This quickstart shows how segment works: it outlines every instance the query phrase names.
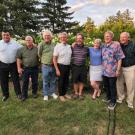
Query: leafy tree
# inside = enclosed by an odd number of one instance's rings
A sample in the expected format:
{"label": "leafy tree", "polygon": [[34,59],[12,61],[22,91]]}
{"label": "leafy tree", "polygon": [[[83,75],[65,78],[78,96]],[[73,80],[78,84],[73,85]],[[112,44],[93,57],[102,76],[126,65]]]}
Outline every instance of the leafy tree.
{"label": "leafy tree", "polygon": [[87,20],[85,24],[83,25],[84,29],[83,32],[84,30],[85,34],[86,32],[88,37],[93,36],[93,33],[95,29],[95,25],[93,20],[89,17],[87,17]]}
{"label": "leafy tree", "polygon": [[107,18],[103,25],[102,25],[99,27],[99,31],[103,31],[101,32],[103,33],[108,30],[112,30],[113,31],[115,35],[115,39],[118,40],[119,38],[119,34],[124,31],[126,31],[130,33],[134,38],[135,34],[135,29],[133,21],[133,17],[132,19],[131,14],[129,10],[128,9],[123,12],[119,11],[118,11],[116,15],[111,16]]}

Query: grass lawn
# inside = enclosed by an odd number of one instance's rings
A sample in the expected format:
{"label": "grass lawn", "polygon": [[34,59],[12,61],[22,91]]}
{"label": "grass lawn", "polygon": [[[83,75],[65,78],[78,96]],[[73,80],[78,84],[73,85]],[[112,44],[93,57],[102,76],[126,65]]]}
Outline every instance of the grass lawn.
{"label": "grass lawn", "polygon": [[[29,99],[24,102],[19,101],[15,96],[14,92],[10,92],[11,94],[10,98],[5,102],[0,101],[0,135],[107,135],[109,120],[108,122],[109,116],[109,112],[106,106],[102,101],[103,96],[102,96],[94,102],[87,93],[84,100],[72,100],[62,103],[58,100],[51,99],[46,102],[41,99],[43,99],[40,94],[36,100],[31,97],[31,92]],[[116,122],[115,135],[135,135],[135,112],[131,112],[127,107],[126,102],[121,105],[117,105],[116,110]],[[111,135],[111,129],[113,126],[113,111],[110,114],[110,135]]]}

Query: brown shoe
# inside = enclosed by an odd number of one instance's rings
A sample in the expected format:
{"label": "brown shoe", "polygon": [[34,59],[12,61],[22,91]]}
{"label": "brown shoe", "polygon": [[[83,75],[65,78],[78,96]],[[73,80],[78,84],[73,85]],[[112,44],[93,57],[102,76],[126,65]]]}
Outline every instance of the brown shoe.
{"label": "brown shoe", "polygon": [[64,97],[68,99],[71,99],[71,96],[67,94],[65,94]]}
{"label": "brown shoe", "polygon": [[84,96],[83,95],[79,95],[79,99],[82,100],[84,100]]}
{"label": "brown shoe", "polygon": [[79,97],[79,95],[77,94],[75,94],[71,97],[74,99],[78,99]]}
{"label": "brown shoe", "polygon": [[61,102],[65,102],[66,100],[64,96],[59,96],[59,98]]}

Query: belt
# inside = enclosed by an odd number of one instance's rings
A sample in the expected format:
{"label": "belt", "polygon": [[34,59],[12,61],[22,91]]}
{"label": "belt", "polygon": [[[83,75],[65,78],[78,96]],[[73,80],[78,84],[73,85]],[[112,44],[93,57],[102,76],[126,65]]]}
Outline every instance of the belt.
{"label": "belt", "polygon": [[73,66],[80,67],[84,67],[86,65],[77,65],[73,64]]}
{"label": "belt", "polygon": [[24,66],[24,69],[29,69],[38,68],[38,66],[28,67]]}
{"label": "belt", "polygon": [[42,65],[49,66],[53,67],[55,65],[51,64],[44,64]]}

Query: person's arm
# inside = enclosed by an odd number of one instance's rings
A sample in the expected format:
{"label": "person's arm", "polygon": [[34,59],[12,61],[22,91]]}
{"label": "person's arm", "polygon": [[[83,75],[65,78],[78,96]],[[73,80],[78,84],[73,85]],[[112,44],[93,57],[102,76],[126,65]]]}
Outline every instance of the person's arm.
{"label": "person's arm", "polygon": [[17,69],[20,76],[21,76],[23,71],[22,66],[22,49],[19,49],[17,52],[16,57]]}
{"label": "person's arm", "polygon": [[19,75],[22,75],[23,71],[24,71],[22,67],[22,60],[18,58],[17,59],[17,68]]}
{"label": "person's arm", "polygon": [[120,74],[122,61],[121,59],[117,61],[119,62],[118,63],[116,72],[116,76],[119,76]]}
{"label": "person's arm", "polygon": [[56,70],[56,75],[59,76],[60,76],[60,72],[58,67],[57,60],[58,57],[57,56],[53,56],[53,60],[54,66]]}
{"label": "person's arm", "polygon": [[73,49],[75,47],[77,43],[75,42],[73,42],[71,46]]}
{"label": "person's arm", "polygon": [[42,55],[43,48],[42,44],[39,44],[38,47],[38,55],[40,59]]}

